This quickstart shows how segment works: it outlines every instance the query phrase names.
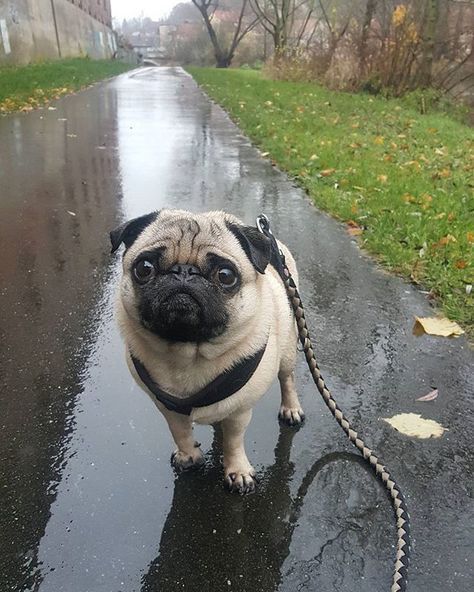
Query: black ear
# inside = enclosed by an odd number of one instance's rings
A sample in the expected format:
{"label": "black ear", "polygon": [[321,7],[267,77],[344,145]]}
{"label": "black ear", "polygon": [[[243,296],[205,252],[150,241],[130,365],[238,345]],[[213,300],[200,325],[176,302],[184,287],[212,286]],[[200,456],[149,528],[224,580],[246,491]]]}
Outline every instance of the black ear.
{"label": "black ear", "polygon": [[254,267],[259,273],[263,274],[271,258],[271,241],[255,227],[229,223],[227,225],[229,229],[236,237]]}
{"label": "black ear", "polygon": [[111,253],[114,253],[119,247],[122,242],[123,242],[126,248],[130,247],[145,228],[150,224],[155,221],[158,216],[159,212],[152,212],[124,223],[110,232],[110,239],[112,247]]}

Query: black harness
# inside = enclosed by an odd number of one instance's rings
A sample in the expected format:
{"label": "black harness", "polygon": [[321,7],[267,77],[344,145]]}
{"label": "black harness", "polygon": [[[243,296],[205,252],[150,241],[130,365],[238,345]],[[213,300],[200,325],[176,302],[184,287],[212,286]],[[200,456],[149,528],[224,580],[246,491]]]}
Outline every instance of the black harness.
{"label": "black harness", "polygon": [[131,354],[131,359],[139,377],[156,398],[160,402],[169,410],[186,415],[190,415],[193,409],[207,406],[223,400],[240,390],[250,379],[256,370],[264,354],[267,343],[250,357],[245,358],[236,365],[220,374],[215,379],[200,390],[189,397],[181,398],[172,395],[160,387],[153,379],[143,364]]}

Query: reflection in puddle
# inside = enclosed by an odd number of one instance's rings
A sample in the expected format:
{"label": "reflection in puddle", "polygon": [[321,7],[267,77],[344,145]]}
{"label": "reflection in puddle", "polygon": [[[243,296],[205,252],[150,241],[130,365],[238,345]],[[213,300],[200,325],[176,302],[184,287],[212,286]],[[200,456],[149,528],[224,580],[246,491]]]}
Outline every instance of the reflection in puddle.
{"label": "reflection in puddle", "polygon": [[[142,581],[142,592],[174,591],[223,590],[228,586],[233,590],[271,592],[277,589],[285,571],[285,590],[299,589],[302,574],[310,574],[312,589],[323,583],[322,589],[353,590],[353,586],[343,587],[344,576],[350,575],[356,580],[363,581],[365,573],[365,551],[367,547],[388,549],[387,533],[373,527],[380,519],[377,503],[381,489],[374,479],[365,490],[363,499],[359,498],[358,490],[351,488],[351,475],[356,472],[360,482],[360,471],[371,472],[359,455],[344,452],[328,454],[315,462],[301,480],[295,495],[290,491],[296,480],[290,454],[295,431],[288,428],[281,428],[273,464],[264,468],[260,475],[260,483],[256,494],[245,498],[223,495],[219,467],[221,450],[220,430],[216,429],[214,441],[207,459],[207,469],[194,474],[183,474],[176,480],[172,504],[162,532],[158,556],[150,565]],[[325,502],[312,507],[308,515],[305,511],[305,498],[310,491]],[[309,543],[298,535],[298,527],[303,520],[310,529]],[[329,546],[333,547],[329,555],[335,559],[322,567],[322,558]],[[383,563],[384,558],[372,557],[377,570]],[[351,550],[351,561],[348,567],[345,550],[348,546]],[[327,588],[329,582],[339,582],[339,587]],[[291,550],[298,559],[287,560]],[[324,520],[328,523],[322,529],[319,520]]]}

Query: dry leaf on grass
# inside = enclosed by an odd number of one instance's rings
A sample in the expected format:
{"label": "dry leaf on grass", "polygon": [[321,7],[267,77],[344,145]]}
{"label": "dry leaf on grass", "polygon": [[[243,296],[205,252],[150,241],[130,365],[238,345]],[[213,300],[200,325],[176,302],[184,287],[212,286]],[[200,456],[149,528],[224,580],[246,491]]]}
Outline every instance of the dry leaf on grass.
{"label": "dry leaf on grass", "polygon": [[446,337],[457,337],[464,334],[464,330],[455,322],[443,317],[427,317],[423,318],[419,317],[415,317],[415,323],[413,329],[413,335],[420,336],[426,333],[426,334]]}
{"label": "dry leaf on grass", "polygon": [[392,418],[381,418],[386,422],[401,433],[411,437],[415,437],[420,439],[437,438],[441,437],[447,429],[434,420],[426,419],[422,418],[421,415],[412,413],[404,413],[393,416]]}
{"label": "dry leaf on grass", "polygon": [[347,231],[351,236],[357,236],[362,235],[363,231],[363,229],[361,228],[349,227],[348,226]]}
{"label": "dry leaf on grass", "polygon": [[434,389],[427,394],[416,399],[418,401],[430,401],[435,400],[438,396],[438,389]]}
{"label": "dry leaf on grass", "polygon": [[319,174],[323,177],[326,177],[331,175],[337,170],[333,168],[329,168],[327,169],[321,170]]}

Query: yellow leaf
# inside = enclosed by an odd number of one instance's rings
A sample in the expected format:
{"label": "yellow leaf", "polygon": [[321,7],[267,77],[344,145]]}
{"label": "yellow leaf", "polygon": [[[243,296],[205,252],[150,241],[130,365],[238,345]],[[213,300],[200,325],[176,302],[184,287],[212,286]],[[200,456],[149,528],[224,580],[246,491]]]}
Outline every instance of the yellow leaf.
{"label": "yellow leaf", "polygon": [[392,15],[392,21],[395,27],[397,27],[401,26],[404,22],[406,18],[407,12],[407,8],[404,4],[400,4],[395,7],[395,8]]}
{"label": "yellow leaf", "polygon": [[426,333],[426,334],[446,337],[457,337],[464,334],[464,330],[455,322],[443,317],[423,317],[425,318],[415,317],[415,323],[413,329],[413,335],[420,336]]}
{"label": "yellow leaf", "polygon": [[467,232],[466,235],[467,241],[470,243],[474,243],[474,232]]}
{"label": "yellow leaf", "polygon": [[448,178],[451,176],[451,172],[449,169],[445,168],[440,171],[437,171],[434,176],[436,178]]}
{"label": "yellow leaf", "polygon": [[382,183],[386,183],[388,180],[388,176],[382,174],[377,177],[377,179]]}
{"label": "yellow leaf", "polygon": [[437,244],[439,246],[445,246],[451,242],[457,242],[456,238],[453,235],[449,234],[440,239]]}
{"label": "yellow leaf", "polygon": [[437,422],[433,420],[422,418],[420,414],[408,413],[403,413],[394,416],[391,418],[381,418],[386,422],[401,433],[411,437],[422,439],[435,438],[441,437],[447,429]]}
{"label": "yellow leaf", "polygon": [[337,169],[331,168],[327,169],[325,169],[321,171],[320,170],[320,175],[324,177],[332,175],[335,171]]}
{"label": "yellow leaf", "polygon": [[384,137],[382,136],[376,136],[374,139],[374,143],[377,145],[383,145],[384,143]]}
{"label": "yellow leaf", "polygon": [[351,227],[347,228],[347,232],[352,236],[357,236],[362,234],[363,232],[364,231],[360,228],[356,228]]}

